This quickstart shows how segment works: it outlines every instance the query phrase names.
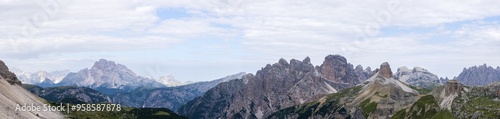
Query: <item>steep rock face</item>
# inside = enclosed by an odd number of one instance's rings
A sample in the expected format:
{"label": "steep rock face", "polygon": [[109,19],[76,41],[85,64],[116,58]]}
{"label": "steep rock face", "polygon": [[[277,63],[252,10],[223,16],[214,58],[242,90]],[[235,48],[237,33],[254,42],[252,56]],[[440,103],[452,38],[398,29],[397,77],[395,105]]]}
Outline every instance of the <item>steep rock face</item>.
{"label": "steep rock face", "polygon": [[381,65],[380,70],[380,75],[385,78],[392,78],[392,76],[393,74],[389,64],[386,62],[385,62]]}
{"label": "steep rock face", "polygon": [[13,72],[9,71],[9,69],[5,64],[4,62],[0,60],[0,78],[1,78],[5,80],[11,84],[21,85],[21,81],[19,81],[17,77]]}
{"label": "steep rock face", "polygon": [[21,87],[21,82],[17,78],[15,74],[9,71],[8,67],[4,63],[4,62],[0,60],[0,114],[0,118],[5,119],[38,119],[51,118],[49,119],[63,118],[63,116],[60,112],[42,111],[23,111],[15,110],[17,105],[18,104],[22,105],[26,103],[28,105],[43,106],[43,104],[48,104],[46,101],[32,94],[28,91]]}
{"label": "steep rock face", "polygon": [[[255,75],[247,75],[240,80],[235,80],[220,84],[210,90],[203,96],[189,102],[180,108],[179,112],[191,118],[262,118],[266,117],[274,111],[287,107],[299,104],[317,99],[329,93],[334,93],[351,85],[355,85],[359,81],[351,65],[345,62],[345,58],[331,55],[327,57],[325,63],[320,67],[314,68],[308,57],[302,61],[292,59],[289,64],[286,60],[282,59],[273,65],[269,64],[260,70]],[[211,109],[208,107],[215,107],[217,108]]]}
{"label": "steep rock face", "polygon": [[462,84],[455,80],[449,80],[441,87],[436,88],[438,89],[433,90],[432,95],[436,98],[438,102],[440,107],[444,109],[447,109],[451,111],[452,105],[452,104],[454,101],[454,99],[462,94],[464,94],[467,89],[464,88],[463,84]]}
{"label": "steep rock face", "polygon": [[475,66],[467,68],[464,68],[463,70],[456,79],[457,80],[462,83],[469,86],[485,85],[489,84],[493,82],[500,81],[500,67],[494,68],[485,64],[480,66]]}
{"label": "steep rock face", "polygon": [[417,87],[421,87],[431,89],[441,84],[441,80],[434,74],[423,68],[417,67],[412,68],[414,69],[409,69],[405,66],[398,68],[398,69],[395,75],[395,78],[410,85]]}
{"label": "steep rock face", "polygon": [[356,74],[352,65],[353,64],[348,63],[346,59],[342,56],[338,55],[330,55],[326,57],[322,64],[319,68],[319,72],[327,79],[332,81],[338,83],[348,84],[349,86],[353,86],[362,82],[362,78],[361,80]]}
{"label": "steep rock face", "polygon": [[151,108],[166,108],[176,110],[181,106],[185,104],[196,97],[202,96],[206,91],[220,83],[225,82],[236,79],[241,79],[247,73],[241,72],[236,74],[230,75],[216,80],[203,82],[199,82],[175,87],[160,88],[154,89],[149,89],[145,87],[138,88],[130,91],[130,92],[117,93],[112,96],[113,103],[120,104],[124,106],[142,108],[142,107]]}
{"label": "steep rock face", "polygon": [[116,64],[116,63],[112,61],[108,61],[104,59],[100,59],[102,60],[97,61],[91,69],[83,69],[76,73],[70,73],[59,83],[56,85],[63,86],[78,86],[89,87],[97,90],[107,94],[112,94],[118,92],[123,92],[142,86],[155,88],[153,87],[164,87],[164,85],[155,81],[155,80],[150,79],[138,76],[132,71],[125,66],[120,64]]}

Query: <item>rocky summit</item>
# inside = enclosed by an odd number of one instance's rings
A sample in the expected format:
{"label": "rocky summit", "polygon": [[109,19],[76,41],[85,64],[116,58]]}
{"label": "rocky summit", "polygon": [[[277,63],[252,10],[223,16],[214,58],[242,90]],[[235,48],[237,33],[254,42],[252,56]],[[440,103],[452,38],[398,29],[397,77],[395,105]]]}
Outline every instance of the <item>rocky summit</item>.
{"label": "rocky summit", "polygon": [[[341,83],[349,85],[349,86],[353,86],[360,83],[364,80],[366,80],[366,78],[359,78],[360,76],[356,74],[352,64],[348,63],[345,57],[338,55],[330,55],[326,57],[325,58],[325,59],[320,67],[318,67],[318,71],[322,74],[321,75],[327,79],[337,83]],[[366,77],[364,73],[360,73],[361,77],[365,77]]]}
{"label": "rocky summit", "polygon": [[276,64],[269,64],[264,67],[255,74],[249,74],[240,79],[229,81],[218,85],[208,91],[202,96],[191,101],[179,109],[179,113],[195,119],[200,118],[265,118],[275,111],[288,107],[319,99],[321,97],[355,85],[361,82],[355,72],[352,65],[348,63],[346,59],[339,55],[331,55],[326,57],[322,65],[314,67],[310,62],[310,58],[306,58],[302,61],[293,59],[288,62],[282,58]]}

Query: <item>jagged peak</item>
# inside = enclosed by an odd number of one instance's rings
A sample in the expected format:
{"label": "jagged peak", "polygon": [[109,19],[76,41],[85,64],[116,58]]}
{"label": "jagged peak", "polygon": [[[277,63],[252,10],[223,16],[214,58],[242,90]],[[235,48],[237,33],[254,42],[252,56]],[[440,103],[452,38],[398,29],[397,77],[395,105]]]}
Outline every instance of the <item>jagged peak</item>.
{"label": "jagged peak", "polygon": [[363,70],[363,66],[359,64],[354,68],[357,70]]}
{"label": "jagged peak", "polygon": [[288,65],[289,65],[288,61],[283,58],[280,58],[278,62],[279,64],[287,66]]}
{"label": "jagged peak", "polygon": [[303,61],[303,63],[310,64],[311,60],[309,56],[307,56]]}
{"label": "jagged peak", "polygon": [[391,70],[390,66],[388,62],[385,62],[381,64],[380,67],[380,71],[379,75],[380,75],[385,78],[392,78],[393,76],[393,74]]}
{"label": "jagged peak", "polygon": [[105,59],[101,59],[97,61],[96,61],[93,66],[92,68],[101,69],[107,69],[116,67],[118,65],[113,61],[109,61]]}

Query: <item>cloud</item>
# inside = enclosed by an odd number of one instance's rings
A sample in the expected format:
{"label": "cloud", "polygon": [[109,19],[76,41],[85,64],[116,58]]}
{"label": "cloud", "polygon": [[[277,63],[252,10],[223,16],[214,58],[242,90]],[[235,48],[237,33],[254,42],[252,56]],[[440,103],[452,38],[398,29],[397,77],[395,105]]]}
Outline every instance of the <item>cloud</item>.
{"label": "cloud", "polygon": [[[144,52],[139,54],[149,54],[146,52],[155,51],[172,54],[170,61],[183,61],[195,57],[208,57],[205,61],[199,60],[179,64],[188,64],[194,62],[198,64],[221,64],[229,60],[238,60],[233,65],[246,62],[252,63],[244,66],[253,66],[252,69],[240,69],[247,71],[252,71],[261,64],[274,62],[281,57],[301,59],[310,55],[314,64],[319,65],[324,57],[329,54],[339,54],[347,56],[353,63],[376,66],[385,60],[390,60],[399,65],[426,65],[431,60],[429,67],[442,70],[448,70],[440,67],[454,66],[466,60],[471,62],[458,66],[463,67],[480,62],[492,62],[499,57],[492,55],[499,51],[500,40],[498,18],[486,19],[500,15],[500,2],[492,0],[482,1],[434,1],[428,0],[418,1],[412,0],[366,1],[358,0],[280,1],[212,0],[203,1],[183,0],[152,0],[145,1],[137,0],[125,2],[116,0],[108,1],[62,1],[55,15],[35,22],[28,21],[44,14],[44,7],[37,2],[11,0],[13,1],[0,1],[0,46],[0,56],[24,60],[31,63],[31,57],[40,60],[52,60],[43,56],[53,56],[53,54],[70,54],[104,52]],[[182,13],[182,17],[164,15],[166,10],[173,10],[177,13]],[[31,37],[22,34],[27,27],[36,31]],[[450,65],[443,66],[436,61],[447,60]],[[395,33],[384,33],[385,28],[393,28]],[[215,67],[211,65],[204,65],[208,70]],[[444,72],[443,75],[451,76],[453,72]],[[228,68],[223,72],[229,72],[234,69]],[[133,56],[118,55],[129,58]],[[157,57],[143,56],[152,59]],[[453,24],[455,28],[451,28],[449,24]]]}

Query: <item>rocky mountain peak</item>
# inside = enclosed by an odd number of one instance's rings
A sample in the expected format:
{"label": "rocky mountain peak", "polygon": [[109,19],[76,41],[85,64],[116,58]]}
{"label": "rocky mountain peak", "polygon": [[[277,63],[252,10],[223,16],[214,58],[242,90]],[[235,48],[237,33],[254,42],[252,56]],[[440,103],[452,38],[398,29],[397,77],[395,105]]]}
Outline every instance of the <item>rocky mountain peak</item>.
{"label": "rocky mountain peak", "polygon": [[311,60],[308,56],[301,62],[307,63],[305,64],[310,64]]}
{"label": "rocky mountain peak", "polygon": [[19,81],[17,77],[14,73],[10,71],[8,67],[6,66],[4,62],[0,60],[0,77],[6,80],[11,84],[14,84],[21,85],[21,81]]}
{"label": "rocky mountain peak", "polygon": [[93,69],[108,70],[115,69],[113,68],[117,67],[117,64],[113,61],[109,61],[105,59],[100,59],[99,61],[95,62],[92,68]]}
{"label": "rocky mountain peak", "polygon": [[393,74],[391,70],[390,66],[388,62],[384,62],[384,63],[380,65],[380,74],[378,74],[385,78],[391,78]]}
{"label": "rocky mountain peak", "polygon": [[280,58],[278,62],[280,64],[286,66],[290,65],[288,64],[290,63],[286,62],[288,61],[283,58]]}
{"label": "rocky mountain peak", "polygon": [[326,61],[331,62],[347,62],[346,58],[342,56],[337,54],[338,55],[329,55],[326,57],[325,58],[325,62],[328,62]]}
{"label": "rocky mountain peak", "polygon": [[361,83],[363,79],[360,80],[360,79],[355,72],[353,65],[347,62],[346,58],[342,56],[338,55],[328,55],[323,62],[323,64],[319,67],[319,71],[323,77],[334,82],[339,83],[349,84],[351,86]]}
{"label": "rocky mountain peak", "polygon": [[357,65],[355,68],[355,70],[363,70],[363,67],[361,65]]}

